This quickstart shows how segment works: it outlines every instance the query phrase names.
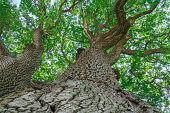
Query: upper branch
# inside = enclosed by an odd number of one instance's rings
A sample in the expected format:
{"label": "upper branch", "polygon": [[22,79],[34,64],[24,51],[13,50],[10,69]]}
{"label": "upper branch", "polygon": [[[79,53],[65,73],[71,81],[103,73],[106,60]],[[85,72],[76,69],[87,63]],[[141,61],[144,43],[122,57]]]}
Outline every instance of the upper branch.
{"label": "upper branch", "polygon": [[61,11],[64,13],[67,12],[71,12],[71,11],[74,7],[74,6],[78,4],[78,2],[75,2],[78,0],[74,0],[73,5],[67,9]]}
{"label": "upper branch", "polygon": [[88,30],[87,21],[86,17],[85,19],[85,14],[83,9],[81,9],[83,14],[84,22],[84,31],[91,41],[93,38],[92,32]]}
{"label": "upper branch", "polygon": [[112,37],[114,32],[116,32],[116,31],[118,28],[118,24],[117,24],[113,27],[112,28],[109,32],[108,32],[104,34],[103,33],[103,38],[106,38],[107,39]]}
{"label": "upper branch", "polygon": [[44,5],[42,0],[38,0],[38,5],[39,11],[40,11],[42,16],[46,16],[46,6]]}
{"label": "upper branch", "polygon": [[72,7],[71,5],[68,9],[62,10],[63,5],[68,1],[66,0],[64,0],[61,4],[59,8],[59,11],[62,12],[58,14],[58,18],[55,22],[53,26],[50,26],[46,29],[48,30],[52,29],[56,27],[57,23],[59,23],[61,18],[61,14],[68,12],[71,12],[74,7],[74,6],[78,4],[78,2],[75,2],[78,0],[74,0],[73,5],[72,3]]}
{"label": "upper branch", "polygon": [[127,18],[129,19],[136,20],[138,18],[144,15],[149,14],[158,6],[159,2],[157,2],[157,4],[155,6],[148,10],[140,13],[132,17]]}
{"label": "upper branch", "polygon": [[107,39],[110,38],[114,38],[113,32],[116,32],[116,36],[117,35],[123,34],[122,35],[118,41],[122,39],[124,37],[125,37],[130,27],[130,23],[129,20],[126,19],[126,13],[124,9],[124,6],[128,0],[118,0],[115,5],[114,7],[114,11],[116,15],[117,19],[117,23],[113,28],[112,30],[105,34],[104,33],[104,37],[107,37]]}
{"label": "upper branch", "polygon": [[126,20],[126,14],[123,7],[124,7],[124,6],[128,0],[118,0],[115,5],[114,8],[114,10],[116,14],[117,19],[119,24],[122,25]]}
{"label": "upper branch", "polygon": [[64,0],[61,4],[59,8],[59,10],[60,12],[62,7],[67,1],[68,0]]}
{"label": "upper branch", "polygon": [[[151,49],[147,51],[145,51],[143,55],[150,55],[156,53],[164,53],[163,49],[164,50],[168,50],[168,48],[159,48],[155,49]],[[126,49],[123,47],[122,53],[129,55],[134,55],[138,52],[135,50],[130,50]]]}

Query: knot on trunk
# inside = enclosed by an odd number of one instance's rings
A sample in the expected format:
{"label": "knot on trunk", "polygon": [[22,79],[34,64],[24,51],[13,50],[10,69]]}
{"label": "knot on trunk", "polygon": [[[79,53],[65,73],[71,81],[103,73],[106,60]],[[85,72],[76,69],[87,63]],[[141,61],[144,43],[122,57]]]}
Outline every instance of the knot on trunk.
{"label": "knot on trunk", "polygon": [[83,48],[78,48],[77,51],[76,55],[76,59],[77,61],[79,57],[84,50],[85,52],[85,49]]}

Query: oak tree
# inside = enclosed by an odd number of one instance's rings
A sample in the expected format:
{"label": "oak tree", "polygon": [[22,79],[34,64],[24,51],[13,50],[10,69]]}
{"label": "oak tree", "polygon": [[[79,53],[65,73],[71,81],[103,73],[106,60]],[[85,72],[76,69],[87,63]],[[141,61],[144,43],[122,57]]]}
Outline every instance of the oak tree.
{"label": "oak tree", "polygon": [[164,0],[143,0],[139,1],[131,0],[66,0],[55,1],[49,0],[22,0],[15,7],[14,2],[9,2],[4,0],[0,2],[1,9],[0,32],[0,103],[0,111],[5,113],[12,112],[41,112],[45,113],[56,112],[54,113],[62,112],[66,113],[75,112],[83,113],[87,112],[91,113],[95,112],[108,113],[112,112],[117,113],[160,113],[157,109],[167,111],[168,101],[168,59],[169,55],[168,40],[169,33],[168,24],[168,1]]}

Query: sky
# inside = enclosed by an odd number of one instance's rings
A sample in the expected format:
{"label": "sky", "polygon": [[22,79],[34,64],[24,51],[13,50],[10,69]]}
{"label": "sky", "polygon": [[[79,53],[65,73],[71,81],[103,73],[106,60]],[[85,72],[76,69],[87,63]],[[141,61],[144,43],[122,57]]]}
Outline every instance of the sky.
{"label": "sky", "polygon": [[[17,5],[17,8],[19,8],[19,3],[20,5],[21,0],[11,0],[12,2],[12,4]],[[51,0],[51,5],[53,5],[56,0]]]}
{"label": "sky", "polygon": [[21,0],[10,0],[13,2],[11,3],[17,5],[17,8],[19,8],[19,3],[20,5]]}

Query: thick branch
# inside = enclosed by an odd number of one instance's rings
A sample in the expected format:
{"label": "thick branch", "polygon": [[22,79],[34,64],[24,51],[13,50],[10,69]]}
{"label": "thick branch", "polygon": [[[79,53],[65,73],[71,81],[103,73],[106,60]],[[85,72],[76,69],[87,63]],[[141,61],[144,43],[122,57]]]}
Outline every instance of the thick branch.
{"label": "thick branch", "polygon": [[131,34],[127,36],[118,42],[112,51],[109,55],[110,59],[111,63],[110,61],[111,65],[112,65],[116,63],[119,59],[120,58],[120,54],[121,54],[123,49],[123,45],[132,37],[132,34]]}
{"label": "thick branch", "polygon": [[111,66],[112,65],[114,64],[119,60],[121,52],[122,52],[122,46],[116,46],[112,51],[110,55],[109,55],[111,63],[110,61]]}
{"label": "thick branch", "polygon": [[130,23],[129,20],[126,19],[126,13],[124,9],[124,6],[128,0],[118,0],[115,5],[114,8],[115,13],[117,18],[118,25],[118,29],[116,33],[117,34],[115,35],[122,34],[122,38],[121,36],[122,39],[125,35],[126,37],[126,35],[130,27]]}
{"label": "thick branch", "polygon": [[118,28],[118,24],[116,24],[109,32],[105,33],[102,37],[107,39],[112,37],[114,32],[116,32],[116,31]]}
{"label": "thick branch", "polygon": [[108,49],[117,44],[120,40],[122,36],[122,34],[118,34],[120,35],[112,35],[112,37],[104,38],[106,39],[102,40],[103,42],[103,46],[102,44],[103,48],[104,48]]}
{"label": "thick branch", "polygon": [[[150,55],[156,53],[164,53],[163,48],[156,48],[158,49],[153,49],[146,51],[145,51],[144,55]],[[165,49],[165,48],[164,47],[164,49]]]}
{"label": "thick branch", "polygon": [[[168,50],[168,48],[163,48],[165,49],[161,48],[156,48],[158,49],[153,49],[146,51],[145,51],[143,55],[150,55],[156,53],[164,53],[163,49],[164,50]],[[124,48],[123,47],[122,53],[129,55],[134,55],[138,52],[135,50],[128,50]]]}
{"label": "thick branch", "polygon": [[33,41],[34,45],[36,45],[38,47],[43,45],[42,34],[43,36],[43,30],[39,28],[38,28],[34,30],[33,35]]}
{"label": "thick branch", "polygon": [[119,24],[122,25],[126,20],[126,14],[123,7],[124,7],[124,6],[128,0],[118,0],[115,5],[114,8],[114,10],[116,14],[117,19]]}
{"label": "thick branch", "polygon": [[[115,38],[116,35],[118,35],[122,34],[122,37],[125,36],[130,26],[130,24],[126,19],[126,14],[124,10],[123,6],[126,4],[127,0],[118,0],[115,5],[114,8],[115,13],[117,18],[117,22],[118,22],[111,30],[103,35],[102,38],[107,39]],[[108,23],[109,21],[109,16],[108,18]],[[115,36],[115,34],[112,33],[114,33],[117,32]]]}

